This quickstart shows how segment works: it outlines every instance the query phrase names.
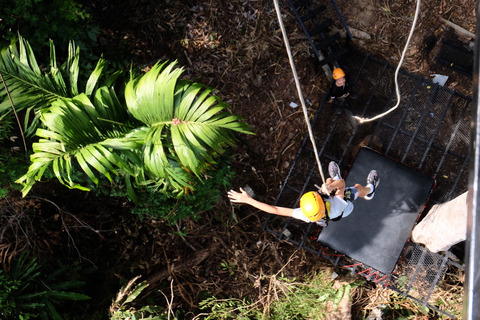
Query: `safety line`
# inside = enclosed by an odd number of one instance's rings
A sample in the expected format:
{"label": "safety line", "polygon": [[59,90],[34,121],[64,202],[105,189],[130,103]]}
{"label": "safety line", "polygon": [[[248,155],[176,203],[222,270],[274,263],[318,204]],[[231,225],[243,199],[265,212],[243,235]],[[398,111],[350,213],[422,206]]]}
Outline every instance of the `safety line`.
{"label": "safety line", "polygon": [[353,117],[361,123],[373,121],[378,119],[386,115],[395,110],[399,106],[401,99],[400,95],[400,91],[398,83],[398,74],[404,59],[407,50],[415,29],[419,13],[420,6],[421,0],[417,0],[416,10],[414,18],[412,25],[406,44],[402,53],[401,58],[395,72],[395,76],[394,77],[396,93],[397,100],[396,105],[387,111],[372,118],[363,118],[357,116]]}
{"label": "safety line", "polygon": [[325,180],[322,168],[318,154],[310,123],[306,106],[300,85],[300,82],[298,77],[293,59],[293,56],[291,50],[281,14],[279,5],[278,0],[274,0],[275,7],[280,27],[281,27],[283,37],[287,51],[292,71],[295,81],[299,98],[301,102],[302,107],[309,134],[310,139],[312,143],[315,155],[316,160],[318,167],[323,183],[325,183]]}

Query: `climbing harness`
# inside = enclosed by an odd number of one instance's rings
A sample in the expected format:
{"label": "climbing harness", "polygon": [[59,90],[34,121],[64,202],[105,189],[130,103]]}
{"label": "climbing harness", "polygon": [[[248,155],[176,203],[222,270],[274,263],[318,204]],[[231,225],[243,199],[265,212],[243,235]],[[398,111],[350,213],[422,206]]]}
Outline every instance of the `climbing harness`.
{"label": "climbing harness", "polygon": [[307,110],[305,102],[303,96],[295,66],[294,64],[293,57],[286,32],[281,15],[280,9],[279,5],[278,0],[274,0],[275,7],[279,23],[282,33],[287,51],[292,71],[293,72],[298,94],[302,107],[309,134],[310,139],[312,143],[316,160],[318,167],[323,183],[325,183],[325,180],[317,150],[315,141],[313,135],[312,129],[310,124]]}
{"label": "climbing harness", "polygon": [[402,53],[401,58],[395,72],[394,80],[395,84],[396,93],[397,101],[395,106],[383,113],[371,118],[362,118],[357,116],[353,117],[361,123],[373,121],[382,117],[386,115],[395,110],[399,106],[401,97],[400,96],[400,91],[398,83],[398,75],[400,68],[402,64],[411,39],[413,35],[417,21],[420,7],[421,0],[417,0],[415,16],[412,25],[406,44]]}

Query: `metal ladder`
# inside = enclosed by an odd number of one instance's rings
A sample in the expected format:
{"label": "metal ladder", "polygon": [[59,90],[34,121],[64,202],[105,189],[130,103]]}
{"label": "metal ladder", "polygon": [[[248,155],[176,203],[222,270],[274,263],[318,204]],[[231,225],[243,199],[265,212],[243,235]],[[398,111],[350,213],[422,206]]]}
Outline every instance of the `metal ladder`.
{"label": "metal ladder", "polygon": [[[294,0],[289,0],[290,8],[294,13],[305,34],[313,49],[315,57],[318,59],[321,67],[331,62],[338,67],[337,60],[344,54],[348,52],[348,48],[346,46],[342,46],[338,49],[335,50],[334,46],[341,37],[338,32],[330,36],[325,35],[327,30],[333,23],[332,18],[322,19],[322,13],[324,13],[327,8],[326,4],[315,5],[316,1],[304,0],[292,1]],[[334,0],[331,0],[332,5],[337,13],[345,28],[347,35],[347,42],[353,38]],[[306,24],[313,26],[309,29]]]}

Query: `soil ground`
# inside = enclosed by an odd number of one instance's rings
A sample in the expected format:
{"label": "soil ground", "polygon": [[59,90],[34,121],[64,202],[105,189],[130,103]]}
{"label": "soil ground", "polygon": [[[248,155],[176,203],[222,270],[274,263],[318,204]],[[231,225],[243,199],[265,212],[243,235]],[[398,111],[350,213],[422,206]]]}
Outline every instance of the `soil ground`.
{"label": "soil ground", "polygon": [[[260,200],[272,203],[306,132],[302,110],[290,108],[290,102],[299,100],[272,1],[181,1],[83,0],[84,5],[91,8],[101,28],[98,49],[108,58],[121,56],[136,62],[145,70],[160,60],[178,60],[187,77],[216,88],[220,97],[231,105],[233,113],[243,116],[256,133],[252,136],[240,136],[233,163],[237,175],[232,188],[250,185]],[[92,230],[84,229],[85,242],[98,242],[105,254],[113,257],[109,268],[113,270],[120,267],[129,269],[132,277],[140,274],[155,281],[169,295],[169,280],[173,281],[173,309],[196,310],[202,292],[207,291],[215,295],[238,297],[258,297],[262,287],[261,276],[276,274],[281,268],[286,276],[300,278],[326,268],[334,269],[330,263],[296,249],[288,242],[279,242],[260,228],[267,215],[248,207],[231,206],[225,195],[211,211],[203,213],[199,221],[188,219],[173,227],[157,221],[141,221],[128,214],[128,208],[118,199],[91,203],[87,208],[83,204],[94,196],[74,192],[67,195],[68,199],[77,198],[65,210],[78,215]],[[419,20],[404,63],[404,68],[427,77],[434,73],[450,75],[447,85],[467,95],[472,93],[472,80],[435,63],[434,58],[440,39],[449,32],[442,18],[450,21],[470,32],[475,33],[476,2],[472,0],[428,0],[422,2]],[[410,29],[416,1],[360,0],[338,0],[338,5],[348,25],[364,33],[365,39],[352,40],[352,46],[397,64]],[[304,96],[314,105],[325,94],[330,82],[311,54],[311,49],[285,0],[281,7]],[[375,287],[367,284],[353,302],[353,319],[361,318],[363,310],[371,308],[366,292],[375,292]],[[127,276],[111,273],[98,276],[128,281]],[[113,290],[105,287],[93,294],[101,301],[103,293]],[[66,215],[67,223],[75,224],[74,217]],[[79,254],[70,246],[72,256]],[[335,25],[339,30],[343,26],[337,21]],[[89,257],[88,253],[80,252],[82,256]],[[64,191],[54,190],[59,196]],[[78,242],[75,248],[83,247]]]}

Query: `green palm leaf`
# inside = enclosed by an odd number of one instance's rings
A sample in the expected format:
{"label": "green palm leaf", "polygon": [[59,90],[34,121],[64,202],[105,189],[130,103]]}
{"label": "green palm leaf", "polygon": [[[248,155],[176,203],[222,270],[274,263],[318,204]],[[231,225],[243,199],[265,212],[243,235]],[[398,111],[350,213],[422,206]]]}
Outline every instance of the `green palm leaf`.
{"label": "green palm leaf", "polygon": [[[98,87],[106,62],[101,58],[87,81],[84,94],[78,88],[79,50],[71,42],[67,61],[61,67],[57,66],[54,46],[52,42],[49,72],[43,72],[38,66],[28,42],[20,38],[18,47],[14,44],[0,53],[0,69],[5,76],[17,108],[36,110],[36,116],[46,126],[35,131],[40,140],[32,145],[34,153],[31,157],[32,162],[27,173],[16,182],[24,184],[23,194],[27,194],[35,182],[41,179],[46,169],[50,166],[59,181],[70,188],[89,189],[74,182],[72,177],[75,170],[81,170],[96,184],[100,175],[112,180],[111,173],[124,176],[129,195],[135,199],[133,187],[152,187],[170,195],[180,196],[190,189],[194,189],[207,165],[215,163],[215,157],[222,152],[224,147],[233,144],[234,139],[233,132],[251,133],[249,126],[227,110],[228,106],[215,95],[212,88],[180,79],[183,69],[175,67],[176,63],[158,63],[148,72],[142,76],[130,79],[125,87],[125,102],[120,101],[113,86],[119,73],[115,73],[104,82],[108,85]],[[5,90],[0,90],[0,110],[9,110],[10,104],[5,98]]]}
{"label": "green palm leaf", "polygon": [[164,69],[166,63],[154,65],[151,70],[141,77],[130,80],[127,84],[125,91],[126,102],[129,110],[135,118],[141,121],[145,124],[150,125],[160,124],[166,121],[171,121],[173,114],[173,110],[174,106],[173,101],[175,87],[177,78],[181,75],[182,69],[174,69],[175,63],[170,64]]}
{"label": "green palm leaf", "polygon": [[[115,95],[107,88],[99,88],[94,96],[95,104],[92,104],[85,94],[79,95],[72,99],[56,100],[50,108],[41,111],[41,120],[48,129],[38,129],[37,134],[41,139],[32,145],[34,153],[31,157],[32,164],[26,174],[17,181],[24,184],[23,194],[27,193],[36,181],[40,180],[47,167],[52,166],[54,174],[61,183],[71,188],[78,188],[82,190],[90,190],[75,183],[71,178],[75,165],[79,166],[93,182],[98,183],[96,172],[100,173],[111,181],[110,173],[116,173],[119,168],[130,174],[134,173],[127,162],[111,148],[105,146],[101,143],[112,144],[112,138],[122,137],[131,129],[125,124],[129,118],[125,107],[121,105]],[[110,121],[102,121],[100,116],[106,117]]]}
{"label": "green palm leaf", "polygon": [[[232,130],[244,133],[251,133],[249,126],[245,123],[238,121],[242,118],[223,111],[228,105],[220,101],[218,97],[212,94],[213,89],[197,83],[192,83],[179,79],[183,69],[179,68],[175,69],[176,61],[166,66],[166,63],[156,65],[140,79],[132,79],[127,85],[125,94],[127,106],[134,117],[150,127],[151,132],[145,136],[144,156],[146,168],[159,176],[163,176],[168,167],[167,154],[172,154],[180,166],[198,175],[207,163],[214,163],[213,154],[223,152],[223,146],[233,144]],[[173,147],[172,151],[167,149]]]}
{"label": "green palm leaf", "polygon": [[[27,134],[33,133],[38,123],[39,115],[38,111],[49,106],[58,99],[73,97],[79,94],[78,84],[79,68],[79,49],[72,41],[69,45],[67,60],[62,66],[58,67],[54,44],[50,40],[50,59],[48,71],[43,72],[38,65],[32,49],[28,42],[20,36],[17,45],[16,41],[0,52],[0,67],[17,112],[27,108],[25,120],[25,129]],[[85,91],[88,96],[92,95],[96,89],[105,64],[104,59],[100,59],[95,69],[88,80]],[[6,94],[6,89],[2,86],[0,93],[0,113],[11,112],[11,103]],[[35,111],[35,117],[30,124],[30,111]]]}
{"label": "green palm leaf", "polygon": [[[65,82],[60,71],[57,67],[53,42],[50,42],[50,51],[51,55],[49,72],[44,75],[37,63],[32,49],[26,40],[20,37],[17,46],[16,42],[1,51],[0,60],[0,69],[4,76],[7,86],[8,86],[17,110],[32,106],[44,106],[49,104],[59,98],[64,97],[73,96],[71,92],[79,92],[76,87],[77,77],[74,72],[69,79],[70,89],[69,93]],[[74,52],[69,51],[68,65],[71,67],[78,65],[78,51]],[[9,99],[5,99],[5,87],[0,92],[0,97],[4,99],[0,106],[0,111],[3,111],[11,107]]]}

